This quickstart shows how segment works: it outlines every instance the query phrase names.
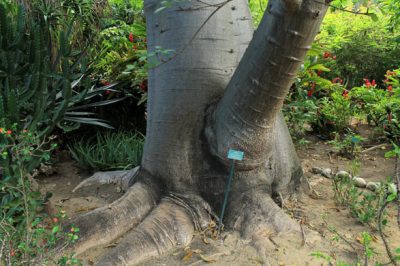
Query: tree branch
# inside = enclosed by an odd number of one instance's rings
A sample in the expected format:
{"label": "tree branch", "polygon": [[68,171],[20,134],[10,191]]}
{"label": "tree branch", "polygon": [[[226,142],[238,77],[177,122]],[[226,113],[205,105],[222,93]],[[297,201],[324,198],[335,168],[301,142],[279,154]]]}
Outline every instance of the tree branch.
{"label": "tree branch", "polygon": [[215,111],[210,116],[206,132],[212,153],[221,159],[225,158],[227,149],[232,148],[242,150],[247,154],[244,161],[238,163],[238,167],[253,168],[265,163],[266,159],[272,150],[274,123],[288,91],[307,52],[319,29],[320,25],[328,7],[325,3],[317,2],[313,0],[303,0],[299,8],[290,9],[280,0],[270,0],[265,14],[251,42],[244,55]]}

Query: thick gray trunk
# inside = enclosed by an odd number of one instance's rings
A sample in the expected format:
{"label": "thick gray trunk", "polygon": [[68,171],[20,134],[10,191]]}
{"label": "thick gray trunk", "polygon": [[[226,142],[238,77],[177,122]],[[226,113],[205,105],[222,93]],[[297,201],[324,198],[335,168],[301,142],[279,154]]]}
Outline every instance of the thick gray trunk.
{"label": "thick gray trunk", "polygon": [[[278,235],[284,232],[291,240],[302,234],[299,225],[287,216],[274,202],[271,196],[278,193],[291,194],[296,188],[303,174],[283,118],[279,111],[286,93],[326,10],[326,6],[314,0],[270,0],[268,12],[248,49],[246,48],[253,37],[252,25],[246,0],[234,0],[220,4],[209,5],[204,1],[174,1],[174,6],[155,14],[161,0],[144,0],[147,17],[148,45],[150,52],[157,52],[156,46],[175,50],[176,56],[149,71],[148,121],[146,142],[141,169],[138,173],[135,184],[124,198],[108,208],[90,213],[79,218],[74,223],[79,226],[89,220],[106,221],[104,229],[99,232],[96,227],[82,226],[84,235],[77,245],[82,250],[99,242],[101,232],[107,232],[107,238],[101,241],[109,242],[123,235],[116,248],[103,256],[97,265],[132,265],[152,256],[166,252],[176,246],[189,244],[195,230],[204,230],[210,221],[210,214],[214,211],[219,213],[228,171],[225,155],[229,147],[245,151],[245,162],[238,165],[224,221],[228,227],[239,230],[245,238],[251,238],[263,258],[271,255],[271,244],[265,232]],[[160,60],[169,59],[160,54]],[[114,224],[122,225],[115,230]]]}
{"label": "thick gray trunk", "polygon": [[[184,2],[170,9],[155,13],[160,1],[150,0],[144,2],[147,18],[148,44],[150,51],[155,51],[155,46],[160,46],[164,49],[173,49],[178,55],[171,60],[149,71],[149,88],[147,137],[142,165],[150,173],[164,180],[168,189],[178,191],[210,191],[210,186],[216,189],[211,193],[221,193],[225,182],[225,166],[218,165],[210,154],[209,146],[214,147],[215,143],[208,144],[204,134],[206,115],[221,98],[228,84],[232,96],[233,81],[229,82],[248,45],[253,37],[253,27],[246,0],[235,0],[225,5],[210,17],[216,7],[206,5],[196,1]],[[242,137],[234,140],[234,144],[217,140],[219,151],[212,154],[224,157],[228,148],[240,148],[246,152],[246,159],[260,155],[259,149],[266,153],[260,157],[266,165],[257,169],[265,175],[260,181],[250,182],[251,186],[264,184],[270,188],[271,185],[280,190],[286,190],[289,183],[301,177],[301,169],[282,116],[276,121],[277,112],[273,112],[269,118],[263,118],[273,123],[269,127],[274,134],[267,132],[258,126],[252,128],[246,120],[229,126],[220,120],[215,123],[217,136],[224,140],[231,140],[236,133]],[[225,95],[218,111],[232,118],[231,113],[222,110],[229,108]],[[268,94],[263,86],[258,86],[262,101],[268,102]],[[253,83],[245,79],[243,86],[244,93],[250,90],[254,92]],[[243,147],[243,136],[251,131],[255,133],[245,138],[245,143],[253,142],[250,149]],[[261,80],[263,66],[254,68],[254,76]],[[258,30],[263,34],[254,45],[262,46],[267,44],[258,42],[265,38],[265,30]],[[251,104],[244,112],[248,112],[260,105],[259,100]],[[236,72],[235,81],[240,75],[253,73],[243,69]],[[243,99],[234,99],[232,106],[243,107],[239,101]],[[282,86],[286,91],[292,80],[291,77]],[[263,112],[269,113],[269,105],[265,105]],[[202,28],[194,39],[194,35],[198,28]],[[266,31],[270,35],[277,29]],[[265,154],[275,154],[272,159]],[[264,143],[270,143],[267,151]],[[279,63],[284,64],[286,59],[282,59]],[[275,110],[279,110],[280,106],[275,106]],[[306,49],[302,49],[301,54],[305,53]],[[290,62],[290,70],[294,68]],[[249,54],[254,57],[254,51]],[[166,59],[159,56],[159,60]],[[279,93],[284,96],[285,91]],[[261,27],[266,26],[264,21]]]}
{"label": "thick gray trunk", "polygon": [[[160,1],[150,0],[144,2],[147,16],[148,46],[150,52],[155,51],[155,46],[160,46],[164,49],[172,49],[179,54],[170,61],[149,71],[149,82],[148,115],[145,149],[142,166],[152,174],[163,179],[170,190],[178,191],[187,190],[198,191],[200,179],[210,171],[209,166],[205,158],[209,157],[203,133],[205,118],[205,112],[208,106],[220,98],[252,36],[252,27],[251,18],[245,0],[237,0],[225,5],[206,22],[216,7],[206,5],[196,1],[188,1],[157,13],[153,13],[159,6]],[[196,37],[192,40],[195,33],[201,26],[202,28]]]}

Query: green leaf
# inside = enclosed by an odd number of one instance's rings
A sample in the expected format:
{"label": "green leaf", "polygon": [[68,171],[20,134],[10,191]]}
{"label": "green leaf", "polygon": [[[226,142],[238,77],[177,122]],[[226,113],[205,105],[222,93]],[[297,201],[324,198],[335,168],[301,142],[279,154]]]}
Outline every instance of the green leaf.
{"label": "green leaf", "polygon": [[317,64],[310,67],[310,69],[314,70],[318,70],[326,72],[332,71],[330,69],[321,64]]}
{"label": "green leaf", "polygon": [[108,124],[103,120],[94,118],[78,117],[65,117],[64,120],[83,124],[87,124],[92,125],[99,126],[107,128],[113,129],[115,128]]}
{"label": "green leaf", "polygon": [[379,19],[377,15],[378,14],[372,13],[367,13],[366,15],[370,17],[374,22],[378,21]]}
{"label": "green leaf", "polygon": [[128,97],[124,97],[120,98],[108,100],[97,102],[87,104],[79,106],[69,107],[67,111],[71,111],[85,108],[92,107],[96,107],[103,106],[111,104],[125,100]]}
{"label": "green leaf", "polygon": [[386,152],[384,156],[386,157],[384,158],[390,158],[396,156],[396,154],[394,150],[392,150],[387,152]]}
{"label": "green leaf", "polygon": [[56,234],[59,230],[59,226],[55,226],[54,228],[53,226],[52,233],[52,234]]}
{"label": "green leaf", "polygon": [[387,198],[386,200],[389,202],[390,202],[396,199],[396,195],[394,194],[390,194]]}

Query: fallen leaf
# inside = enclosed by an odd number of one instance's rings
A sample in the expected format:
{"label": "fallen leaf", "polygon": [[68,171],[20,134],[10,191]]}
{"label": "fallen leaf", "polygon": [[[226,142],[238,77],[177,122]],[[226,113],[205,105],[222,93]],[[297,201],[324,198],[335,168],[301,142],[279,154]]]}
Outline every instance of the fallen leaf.
{"label": "fallen leaf", "polygon": [[75,213],[82,212],[90,211],[98,208],[99,207],[95,207],[87,208],[82,207],[80,208],[76,210],[75,209]]}
{"label": "fallen leaf", "polygon": [[106,248],[110,248],[118,246],[117,245],[117,243],[112,243],[106,246],[104,247]]}
{"label": "fallen leaf", "polygon": [[213,263],[217,261],[214,259],[209,258],[203,255],[199,254],[200,258],[204,261],[208,263]]}
{"label": "fallen leaf", "polygon": [[186,262],[187,261],[192,257],[193,253],[190,249],[188,252],[187,250],[187,254],[181,259]]}
{"label": "fallen leaf", "polygon": [[210,243],[204,236],[202,239],[205,244],[210,244]]}
{"label": "fallen leaf", "polygon": [[199,249],[195,249],[191,251],[194,253],[199,254],[203,253],[203,251]]}

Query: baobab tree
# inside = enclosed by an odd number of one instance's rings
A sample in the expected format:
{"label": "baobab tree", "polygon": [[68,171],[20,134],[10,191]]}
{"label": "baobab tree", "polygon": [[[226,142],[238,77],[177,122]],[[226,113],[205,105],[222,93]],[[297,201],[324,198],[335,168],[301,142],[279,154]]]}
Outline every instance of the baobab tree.
{"label": "baobab tree", "polygon": [[[144,4],[147,22],[147,36],[149,52],[158,55],[159,65],[149,70],[148,116],[145,149],[140,169],[134,171],[111,173],[114,178],[128,179],[132,183],[125,195],[110,205],[93,211],[76,218],[72,221],[81,231],[81,237],[74,247],[76,252],[80,253],[94,246],[104,244],[121,237],[117,246],[99,260],[96,265],[131,265],[165,252],[176,246],[189,244],[195,231],[207,227],[212,217],[219,213],[229,169],[227,154],[228,149],[244,151],[244,159],[235,163],[235,175],[223,223],[226,229],[239,231],[244,238],[251,239],[261,253],[267,251],[269,238],[260,233],[267,231],[282,237],[299,235],[300,226],[286,215],[273,199],[275,195],[289,196],[297,192],[302,176],[302,170],[280,110],[286,95],[306,54],[317,32],[328,7],[328,0],[270,0],[258,29],[254,32],[247,0],[227,0],[222,2],[202,0],[173,1],[169,7],[158,12],[161,0],[145,0]],[[170,57],[157,53],[159,47],[171,49],[176,53]]]}

